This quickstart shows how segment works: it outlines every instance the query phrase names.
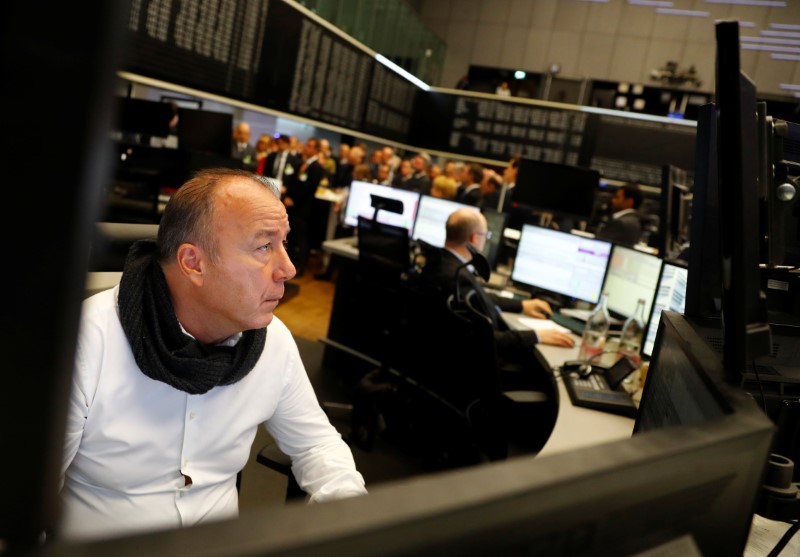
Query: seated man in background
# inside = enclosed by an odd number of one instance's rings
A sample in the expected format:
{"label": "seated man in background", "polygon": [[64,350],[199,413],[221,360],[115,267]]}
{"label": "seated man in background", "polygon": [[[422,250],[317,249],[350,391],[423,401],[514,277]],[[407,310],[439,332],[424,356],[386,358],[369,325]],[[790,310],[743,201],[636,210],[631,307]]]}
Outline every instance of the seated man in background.
{"label": "seated man in background", "polygon": [[639,242],[642,232],[642,226],[641,217],[638,210],[643,200],[642,192],[636,184],[627,184],[617,189],[611,201],[614,213],[607,221],[599,225],[596,234],[596,238],[617,243],[632,246]]}
{"label": "seated man in background", "polygon": [[[515,331],[507,328],[499,315],[500,311],[520,313],[537,318],[546,318],[553,313],[550,305],[545,301],[538,299],[518,300],[491,295],[486,291],[480,279],[465,268],[458,276],[462,296],[471,288],[479,291],[478,300],[483,302],[486,307],[481,308],[481,312],[491,319],[495,332],[495,336],[498,352],[502,357],[520,349],[527,350],[533,349],[537,343],[568,347],[574,346],[574,338],[569,334],[550,329],[537,332],[533,331]],[[481,213],[467,208],[461,208],[453,212],[447,219],[445,244],[441,251],[439,261],[423,268],[422,274],[438,283],[447,291],[455,292],[456,271],[458,267],[473,258],[466,245],[471,244],[478,251],[482,251],[487,240],[488,226],[485,216]]]}
{"label": "seated man in background", "polygon": [[273,313],[295,271],[285,247],[290,223],[277,186],[242,170],[210,169],[198,172],[171,197],[160,223],[157,241],[142,240],[131,246],[119,286],[92,296],[84,302],[67,420],[61,495],[63,514],[59,536],[69,539],[103,538],[136,532],[172,528],[237,517],[238,511],[237,475],[249,458],[258,427],[264,426],[283,452],[291,457],[294,477],[313,503],[367,493],[350,450],[319,405],[290,331]]}

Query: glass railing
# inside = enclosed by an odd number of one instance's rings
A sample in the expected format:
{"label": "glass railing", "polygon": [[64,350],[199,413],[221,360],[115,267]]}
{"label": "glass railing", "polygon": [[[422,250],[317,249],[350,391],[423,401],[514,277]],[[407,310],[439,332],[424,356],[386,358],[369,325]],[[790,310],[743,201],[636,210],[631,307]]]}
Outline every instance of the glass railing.
{"label": "glass railing", "polygon": [[376,51],[425,82],[433,85],[439,83],[447,45],[423,24],[417,13],[404,0],[300,0],[299,3],[370,48]]}

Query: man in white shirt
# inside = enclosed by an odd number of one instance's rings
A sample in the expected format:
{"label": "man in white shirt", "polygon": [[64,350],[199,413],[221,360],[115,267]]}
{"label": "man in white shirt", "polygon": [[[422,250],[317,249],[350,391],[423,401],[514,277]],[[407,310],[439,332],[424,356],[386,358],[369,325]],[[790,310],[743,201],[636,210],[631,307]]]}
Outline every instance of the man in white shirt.
{"label": "man in white shirt", "polygon": [[119,286],[88,298],[84,303],[68,413],[61,496],[64,511],[57,535],[69,539],[101,538],[141,531],[167,529],[238,516],[237,473],[246,465],[258,426],[263,425],[291,460],[294,477],[314,502],[366,494],[364,479],[356,469],[352,454],[319,405],[289,329],[272,313],[284,294],[284,283],[296,274],[284,245],[288,234],[288,219],[277,186],[241,170],[211,169],[196,174],[171,197],[159,226],[158,241],[140,240],[130,250]]}

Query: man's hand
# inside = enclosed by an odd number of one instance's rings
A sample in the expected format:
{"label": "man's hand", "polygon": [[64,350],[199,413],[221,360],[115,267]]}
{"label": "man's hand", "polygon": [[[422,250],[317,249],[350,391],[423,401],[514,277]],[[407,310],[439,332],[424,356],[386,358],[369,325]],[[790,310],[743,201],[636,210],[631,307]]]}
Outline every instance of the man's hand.
{"label": "man's hand", "polygon": [[544,319],[552,315],[553,312],[549,303],[541,299],[536,298],[522,301],[522,312],[526,315],[531,317]]}
{"label": "man's hand", "polygon": [[573,347],[575,343],[574,337],[570,334],[552,329],[546,329],[544,330],[537,331],[537,335],[540,343],[550,345],[565,347]]}

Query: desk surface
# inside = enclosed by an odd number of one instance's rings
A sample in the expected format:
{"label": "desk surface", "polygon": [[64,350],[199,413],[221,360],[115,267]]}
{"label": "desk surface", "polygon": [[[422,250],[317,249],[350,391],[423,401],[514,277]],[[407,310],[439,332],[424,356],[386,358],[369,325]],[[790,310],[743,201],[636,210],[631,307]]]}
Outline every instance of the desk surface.
{"label": "desk surface", "polygon": [[[630,438],[635,420],[623,416],[595,410],[573,406],[560,376],[556,372],[559,399],[558,412],[555,426],[547,442],[538,454],[547,455],[593,445]],[[536,347],[552,368],[560,366],[564,361],[577,359],[579,347],[577,342],[573,349],[546,345],[540,345]],[[502,317],[511,328],[521,330],[528,329],[517,321],[518,314],[503,312]]]}

